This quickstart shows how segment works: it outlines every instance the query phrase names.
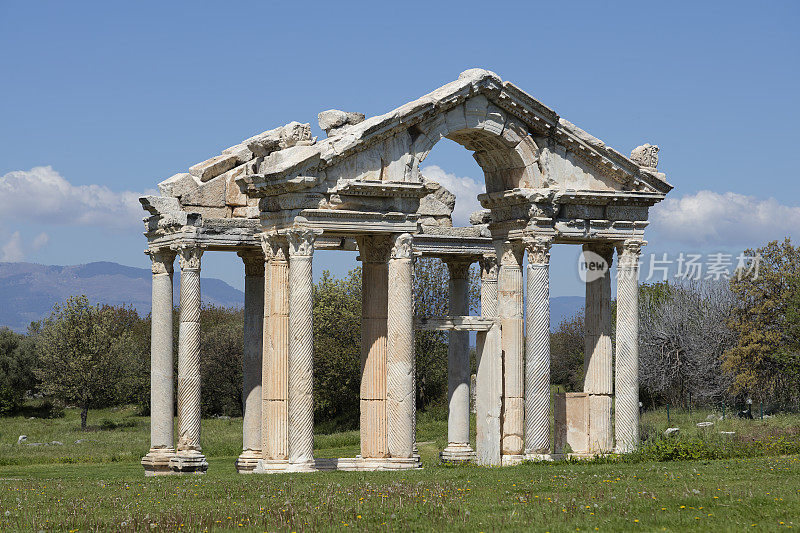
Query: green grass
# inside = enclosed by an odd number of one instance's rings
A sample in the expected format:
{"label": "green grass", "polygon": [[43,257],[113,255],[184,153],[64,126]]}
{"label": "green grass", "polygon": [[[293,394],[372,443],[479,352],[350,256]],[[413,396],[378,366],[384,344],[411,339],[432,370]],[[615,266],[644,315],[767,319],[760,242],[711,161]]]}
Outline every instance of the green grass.
{"label": "green grass", "polygon": [[[92,431],[80,432],[77,412],[68,409],[63,419],[46,420],[17,417],[0,420],[0,530],[162,531],[182,529],[196,531],[234,528],[252,531],[354,530],[365,531],[496,531],[500,530],[579,531],[766,531],[800,527],[800,455],[766,455],[759,457],[660,462],[640,456],[622,462],[613,460],[531,464],[502,468],[440,466],[435,456],[446,440],[446,421],[424,412],[418,421],[418,438],[425,468],[411,472],[337,472],[265,476],[236,474],[232,464],[241,446],[241,419],[204,419],[202,443],[211,463],[207,475],[145,478],[138,462],[148,447],[148,421],[130,408],[90,412]],[[737,431],[736,439],[722,440],[723,449],[730,452],[750,442],[780,438],[796,442],[800,420],[797,416],[781,416],[762,421],[716,420],[717,429]],[[359,443],[357,431],[316,436],[316,455],[323,457],[356,455]],[[684,442],[715,442],[716,433],[696,430],[694,423],[705,420],[709,412],[675,414],[670,425],[681,426]],[[646,413],[642,423],[655,433],[667,427],[665,413]],[[27,434],[29,442],[64,441],[63,446],[17,446],[18,435]],[[77,439],[92,439],[75,445]]]}

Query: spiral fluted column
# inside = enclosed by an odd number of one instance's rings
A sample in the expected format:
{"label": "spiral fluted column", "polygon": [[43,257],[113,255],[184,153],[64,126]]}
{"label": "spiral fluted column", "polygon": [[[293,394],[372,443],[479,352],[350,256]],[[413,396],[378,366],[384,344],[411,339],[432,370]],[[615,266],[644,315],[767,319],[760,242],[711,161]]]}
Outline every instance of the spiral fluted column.
{"label": "spiral fluted column", "polygon": [[620,453],[628,453],[634,451],[639,443],[639,372],[638,349],[638,274],[640,254],[644,241],[628,240],[618,246],[617,289],[616,360],[615,385],[615,416],[616,450]]}
{"label": "spiral fluted column", "polygon": [[387,445],[389,457],[410,458],[414,455],[416,406],[415,401],[415,362],[414,339],[413,263],[412,236],[406,233],[394,238],[388,265],[388,273],[391,280],[388,290],[387,337]]}
{"label": "spiral fluted column", "polygon": [[313,304],[312,300],[313,292],[312,261],[316,235],[311,229],[291,229],[287,234],[289,245],[289,342],[288,403],[288,458],[290,463],[313,466],[313,325],[312,316]]}
{"label": "spiral fluted column", "polygon": [[181,270],[179,343],[178,352],[178,422],[179,434],[176,455],[169,461],[172,471],[190,473],[204,473],[208,466],[200,445],[201,419],[200,333],[200,307],[201,303],[200,274],[202,247],[196,244],[184,244],[179,249],[179,257]]}
{"label": "spiral fluted column", "polygon": [[611,422],[611,412],[613,388],[613,378],[611,329],[610,270],[613,258],[613,247],[603,243],[583,245],[584,260],[591,266],[587,270],[585,314],[585,323],[584,392],[588,393],[589,433],[589,452],[610,452],[613,445]]}
{"label": "spiral fluted column", "polygon": [[151,436],[150,450],[141,462],[145,469],[146,475],[170,474],[169,461],[175,455],[173,428],[173,331],[172,327],[173,297],[173,264],[176,253],[168,249],[154,249],[148,251],[152,265],[151,358]]}
{"label": "spiral fluted column", "polygon": [[525,380],[525,454],[545,454],[550,452],[550,321],[549,298],[549,263],[551,240],[546,238],[533,238],[525,243],[528,251],[527,272],[527,318]]}
{"label": "spiral fluted column", "polygon": [[[448,444],[441,454],[441,459],[446,462],[468,462],[475,458],[475,453],[470,444],[469,433],[470,409],[469,333],[465,331],[450,331],[448,347],[448,396],[449,400],[448,421]],[[469,269],[471,264],[469,260],[452,259],[445,261],[449,271],[449,316],[469,316]]]}
{"label": "spiral fluted column", "polygon": [[388,456],[387,429],[387,329],[388,303],[388,261],[392,243],[388,235],[362,236],[358,241],[359,251],[362,264],[362,319],[361,358],[362,378],[360,392],[360,411],[361,455],[365,458],[382,458]]}
{"label": "spiral fluted column", "polygon": [[245,271],[245,288],[243,338],[243,387],[242,394],[243,416],[243,450],[236,462],[237,471],[241,473],[251,473],[262,456],[262,440],[261,436],[262,380],[263,325],[264,295],[264,256],[259,249],[238,252],[244,263]]}
{"label": "spiral fluted column", "polygon": [[501,420],[502,426],[502,455],[519,455],[523,454],[524,384],[524,355],[523,306],[523,279],[521,267],[523,252],[522,242],[507,240],[498,240],[494,242],[500,262],[500,269],[498,279],[498,312],[501,324],[502,336],[501,341],[503,356],[503,403]]}

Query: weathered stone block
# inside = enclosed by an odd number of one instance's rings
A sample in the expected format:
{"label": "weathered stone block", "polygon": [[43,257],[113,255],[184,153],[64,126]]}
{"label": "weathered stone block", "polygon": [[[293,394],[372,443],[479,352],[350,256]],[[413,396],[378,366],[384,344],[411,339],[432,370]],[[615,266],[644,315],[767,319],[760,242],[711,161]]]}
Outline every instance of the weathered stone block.
{"label": "weathered stone block", "polygon": [[259,218],[259,212],[258,208],[252,207],[237,207],[233,209],[232,216],[235,217],[256,219]]}
{"label": "weathered stone block", "polygon": [[632,206],[610,205],[605,207],[605,219],[614,221],[618,220],[631,221],[643,221],[648,219],[648,208],[645,206]]}
{"label": "weathered stone block", "polygon": [[574,219],[604,219],[604,207],[596,205],[586,205],[568,204],[563,206],[561,218]]}
{"label": "weathered stone block", "polygon": [[554,398],[554,453],[565,453],[567,444],[573,453],[587,453],[589,449],[589,424],[588,393],[555,393]]}
{"label": "weathered stone block", "polygon": [[189,192],[194,190],[200,186],[202,182],[188,173],[178,173],[158,184],[159,192],[164,196],[170,196],[178,198]]}
{"label": "weathered stone block", "polygon": [[229,170],[238,164],[238,160],[236,155],[228,154],[224,154],[210,158],[203,162],[190,167],[190,174],[205,182]]}
{"label": "weathered stone block", "polygon": [[181,196],[181,203],[184,205],[192,205],[210,207],[224,207],[226,203],[226,199],[227,181],[226,176],[222,175],[201,184],[201,186]]}

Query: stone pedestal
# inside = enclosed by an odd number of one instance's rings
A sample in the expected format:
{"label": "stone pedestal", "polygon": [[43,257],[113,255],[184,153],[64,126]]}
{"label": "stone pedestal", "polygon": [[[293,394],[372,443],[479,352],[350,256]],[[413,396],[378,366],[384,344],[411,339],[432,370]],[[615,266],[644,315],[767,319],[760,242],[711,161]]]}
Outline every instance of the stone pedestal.
{"label": "stone pedestal", "polygon": [[200,335],[200,307],[201,303],[200,282],[200,266],[203,249],[197,245],[183,245],[180,249],[181,282],[180,287],[180,315],[178,361],[178,419],[179,434],[176,455],[170,459],[170,467],[175,473],[204,473],[208,466],[200,445],[201,419]]}
{"label": "stone pedestal", "polygon": [[236,468],[239,473],[251,473],[262,456],[261,417],[262,397],[262,369],[264,290],[264,256],[258,251],[239,252],[243,260],[245,268],[244,332],[243,355],[243,382],[242,401],[244,409],[243,414],[243,450],[236,462]]}
{"label": "stone pedestal", "polygon": [[527,287],[527,320],[525,382],[525,454],[547,454],[550,450],[550,335],[549,292],[549,273],[550,239],[534,238],[527,242],[528,256]]}
{"label": "stone pedestal", "polygon": [[362,264],[362,317],[361,360],[362,376],[360,394],[360,412],[361,456],[365,458],[382,458],[388,456],[387,430],[387,328],[388,306],[388,261],[392,242],[388,235],[362,236],[358,241],[360,257]]}
{"label": "stone pedestal", "polygon": [[414,454],[416,405],[415,400],[415,353],[413,316],[414,312],[413,289],[413,261],[412,238],[411,234],[401,234],[394,239],[388,267],[390,283],[388,291],[387,350],[387,436],[389,456],[393,458],[412,458]]}
{"label": "stone pedestal", "polygon": [[151,403],[150,450],[141,460],[146,475],[160,475],[173,473],[168,463],[175,454],[173,430],[173,331],[172,327],[173,297],[172,281],[175,252],[168,249],[160,249],[148,251],[152,265],[151,358]]}
{"label": "stone pedestal", "polygon": [[585,317],[585,352],[584,365],[585,371],[584,392],[589,394],[589,403],[593,414],[589,431],[590,446],[593,451],[608,452],[613,449],[613,438],[611,428],[611,400],[613,392],[613,378],[611,329],[610,272],[613,256],[613,247],[606,244],[587,244],[583,246],[586,260],[597,262],[599,256],[607,267],[587,274]]}
{"label": "stone pedestal", "polygon": [[503,370],[504,380],[503,386],[502,431],[502,455],[521,455],[523,451],[524,389],[524,361],[523,296],[521,263],[523,254],[523,249],[521,241],[494,241],[500,262],[498,282],[498,310],[502,333]]}
{"label": "stone pedestal", "polygon": [[639,444],[639,419],[638,332],[638,263],[643,241],[626,241],[618,248],[617,307],[616,363],[615,386],[615,410],[616,450],[620,453],[628,453],[634,451]]}
{"label": "stone pedestal", "polygon": [[[449,400],[448,421],[448,446],[439,454],[443,462],[467,462],[475,459],[475,453],[470,444],[469,433],[470,426],[469,409],[470,394],[469,389],[469,333],[465,331],[450,331],[448,347],[448,396]],[[449,281],[449,316],[469,316],[469,274],[470,262],[461,260],[448,260],[447,264],[450,276]]]}
{"label": "stone pedestal", "polygon": [[312,299],[313,291],[312,262],[316,234],[311,229],[292,229],[287,234],[289,245],[289,323],[288,420],[288,461],[297,467],[313,464],[313,328],[312,317],[313,303]]}

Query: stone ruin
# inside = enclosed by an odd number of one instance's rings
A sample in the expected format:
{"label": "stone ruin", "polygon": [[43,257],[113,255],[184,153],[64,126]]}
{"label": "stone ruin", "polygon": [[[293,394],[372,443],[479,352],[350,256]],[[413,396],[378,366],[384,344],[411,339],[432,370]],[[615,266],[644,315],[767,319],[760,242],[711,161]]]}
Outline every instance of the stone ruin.
{"label": "stone ruin", "polygon": [[[556,457],[568,450],[577,455],[632,451],[639,442],[637,319],[638,262],[650,208],[672,189],[657,168],[658,146],[638,146],[628,158],[565,119],[511,83],[486,70],[472,69],[432,92],[378,117],[329,109],[318,116],[325,139],[312,138],[309,124],[291,123],[254,136],[158,184],[161,195],[143,197],[148,252],[152,262],[151,449],[142,460],[147,475],[205,471],[208,465],[201,449],[200,330],[200,271],[202,254],[213,251],[237,252],[245,269],[243,450],[235,464],[239,472],[410,469],[422,465],[415,446],[415,330],[449,331],[448,370],[449,402],[448,443],[441,460],[495,466]],[[358,250],[363,269],[362,366],[360,405],[361,454],[353,458],[323,459],[313,456],[312,258],[316,250]],[[582,245],[584,253],[605,265],[586,285],[586,347],[584,392],[556,395],[553,419],[550,411],[549,256],[553,244]],[[420,164],[443,137],[469,149],[484,172],[486,192],[478,197],[484,209],[472,215],[470,227],[452,227],[455,195],[420,173]],[[449,316],[423,319],[414,317],[412,282],[415,257],[439,257],[450,270]],[[178,353],[178,437],[173,436],[172,274],[176,254],[180,264],[180,315]],[[469,331],[477,331],[476,446],[471,448],[469,431]],[[468,269],[476,261],[482,267],[481,316],[468,316]],[[610,265],[617,250],[616,372],[612,365]],[[522,264],[527,251],[527,287],[523,288]]]}

